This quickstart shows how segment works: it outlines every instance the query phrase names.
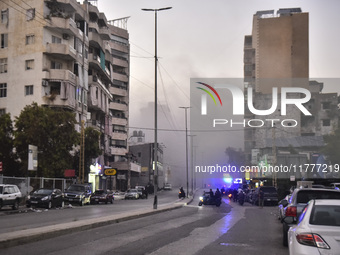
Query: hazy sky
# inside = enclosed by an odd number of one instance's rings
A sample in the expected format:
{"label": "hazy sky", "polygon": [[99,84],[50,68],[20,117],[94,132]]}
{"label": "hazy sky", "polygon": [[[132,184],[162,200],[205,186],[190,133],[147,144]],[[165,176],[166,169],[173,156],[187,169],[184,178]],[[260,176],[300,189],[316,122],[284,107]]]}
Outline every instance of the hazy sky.
{"label": "hazy sky", "polygon": [[[163,106],[159,108],[159,129],[166,129],[185,130],[184,110],[177,107],[190,105],[190,78],[213,78],[236,77],[243,78],[243,48],[244,36],[251,34],[253,14],[260,10],[277,10],[281,8],[288,8],[301,7],[303,12],[309,12],[309,35],[310,77],[339,78],[340,64],[340,54],[339,45],[340,30],[338,26],[340,22],[340,1],[336,0],[238,0],[167,0],[126,0],[122,1],[110,0],[98,0],[97,4],[99,11],[104,12],[108,20],[130,16],[127,26],[130,37],[131,50],[130,79],[130,127],[153,128],[154,74],[154,12],[143,12],[141,8],[161,8],[170,6],[174,9],[158,12],[158,52],[160,67],[160,72],[158,77],[159,101]],[[183,131],[159,131],[159,141],[168,146],[165,150],[167,161],[173,168],[185,166],[185,136]],[[144,130],[147,134],[147,141],[153,142],[153,131]],[[340,92],[340,91],[328,91],[325,85],[325,92]],[[226,144],[227,147],[234,144]]]}

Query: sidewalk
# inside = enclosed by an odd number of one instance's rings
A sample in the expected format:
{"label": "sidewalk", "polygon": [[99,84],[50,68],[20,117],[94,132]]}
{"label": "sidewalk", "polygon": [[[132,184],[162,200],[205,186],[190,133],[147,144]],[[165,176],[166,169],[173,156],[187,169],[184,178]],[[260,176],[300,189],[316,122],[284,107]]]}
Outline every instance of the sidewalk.
{"label": "sidewalk", "polygon": [[54,225],[47,226],[36,228],[17,231],[12,232],[8,233],[0,234],[0,249],[23,244],[33,242],[58,236],[72,233],[90,229],[129,220],[151,215],[158,213],[180,208],[190,203],[194,198],[189,198],[178,202],[164,205],[158,205],[158,209],[145,209],[117,214],[99,218],[88,219]]}

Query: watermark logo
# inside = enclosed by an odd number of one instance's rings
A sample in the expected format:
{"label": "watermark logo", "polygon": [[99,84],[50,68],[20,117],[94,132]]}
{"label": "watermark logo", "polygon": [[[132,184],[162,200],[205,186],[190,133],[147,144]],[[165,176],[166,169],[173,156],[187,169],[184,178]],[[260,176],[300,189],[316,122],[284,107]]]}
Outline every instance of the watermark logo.
{"label": "watermark logo", "polygon": [[[217,103],[214,97],[210,91],[206,89],[199,87],[196,88],[204,91],[204,92],[208,93],[206,94],[202,94],[201,99],[201,111],[202,115],[206,115],[207,113],[207,94],[212,98],[216,106],[217,104]],[[211,86],[205,83],[201,82],[197,82],[197,83],[202,85],[208,88],[216,95],[219,100],[221,106],[222,106],[222,102],[220,96],[215,89]]]}
{"label": "watermark logo", "polygon": [[[277,86],[272,88],[272,104],[270,108],[265,110],[259,110],[254,107],[254,100],[257,95],[253,96],[253,89],[250,87],[247,88],[247,97],[245,102],[245,97],[242,89],[235,85],[229,84],[217,84],[213,87],[205,83],[201,82],[196,82],[205,86],[215,93],[219,100],[222,107],[222,102],[220,96],[215,89],[227,89],[231,92],[232,96],[233,108],[233,115],[244,115],[244,106],[246,101],[249,111],[255,115],[264,116],[269,115],[274,113],[278,107],[278,95],[279,95]],[[280,95],[281,95],[281,116],[287,115],[287,105],[291,104],[296,106],[304,115],[309,116],[313,115],[302,105],[307,102],[311,99],[311,95],[310,91],[304,88],[294,87],[282,87]],[[216,101],[212,94],[206,89],[196,87],[208,93],[201,95],[201,115],[207,115],[207,94],[212,98],[216,105]],[[298,98],[288,98],[288,94],[293,94],[301,96]],[[302,94],[305,97],[301,97]]]}

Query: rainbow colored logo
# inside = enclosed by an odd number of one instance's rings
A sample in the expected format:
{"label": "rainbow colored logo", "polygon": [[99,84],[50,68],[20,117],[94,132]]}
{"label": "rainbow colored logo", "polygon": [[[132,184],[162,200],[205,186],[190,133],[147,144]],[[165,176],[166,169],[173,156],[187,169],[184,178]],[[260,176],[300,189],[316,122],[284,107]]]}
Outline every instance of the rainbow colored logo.
{"label": "rainbow colored logo", "polygon": [[[216,95],[219,100],[219,101],[222,107],[222,102],[220,97],[216,90],[211,86],[205,83],[201,82],[197,82],[197,83],[207,87],[208,88]],[[197,88],[206,92],[213,100],[215,104],[216,106],[217,104],[217,103],[213,95],[209,90],[199,87],[197,87]]]}

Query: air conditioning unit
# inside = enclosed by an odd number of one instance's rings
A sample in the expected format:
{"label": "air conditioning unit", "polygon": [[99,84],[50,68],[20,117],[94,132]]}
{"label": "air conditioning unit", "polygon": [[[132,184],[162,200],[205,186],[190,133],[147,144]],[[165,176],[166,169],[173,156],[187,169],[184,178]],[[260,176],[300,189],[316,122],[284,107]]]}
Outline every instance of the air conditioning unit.
{"label": "air conditioning unit", "polygon": [[44,87],[48,86],[48,80],[42,80],[42,86],[46,86]]}
{"label": "air conditioning unit", "polygon": [[79,28],[81,27],[81,23],[79,22],[76,23],[78,29]]}
{"label": "air conditioning unit", "polygon": [[63,34],[63,39],[65,40],[67,40],[71,37],[67,34]]}
{"label": "air conditioning unit", "polygon": [[93,55],[93,59],[96,60],[97,60],[97,55]]}

